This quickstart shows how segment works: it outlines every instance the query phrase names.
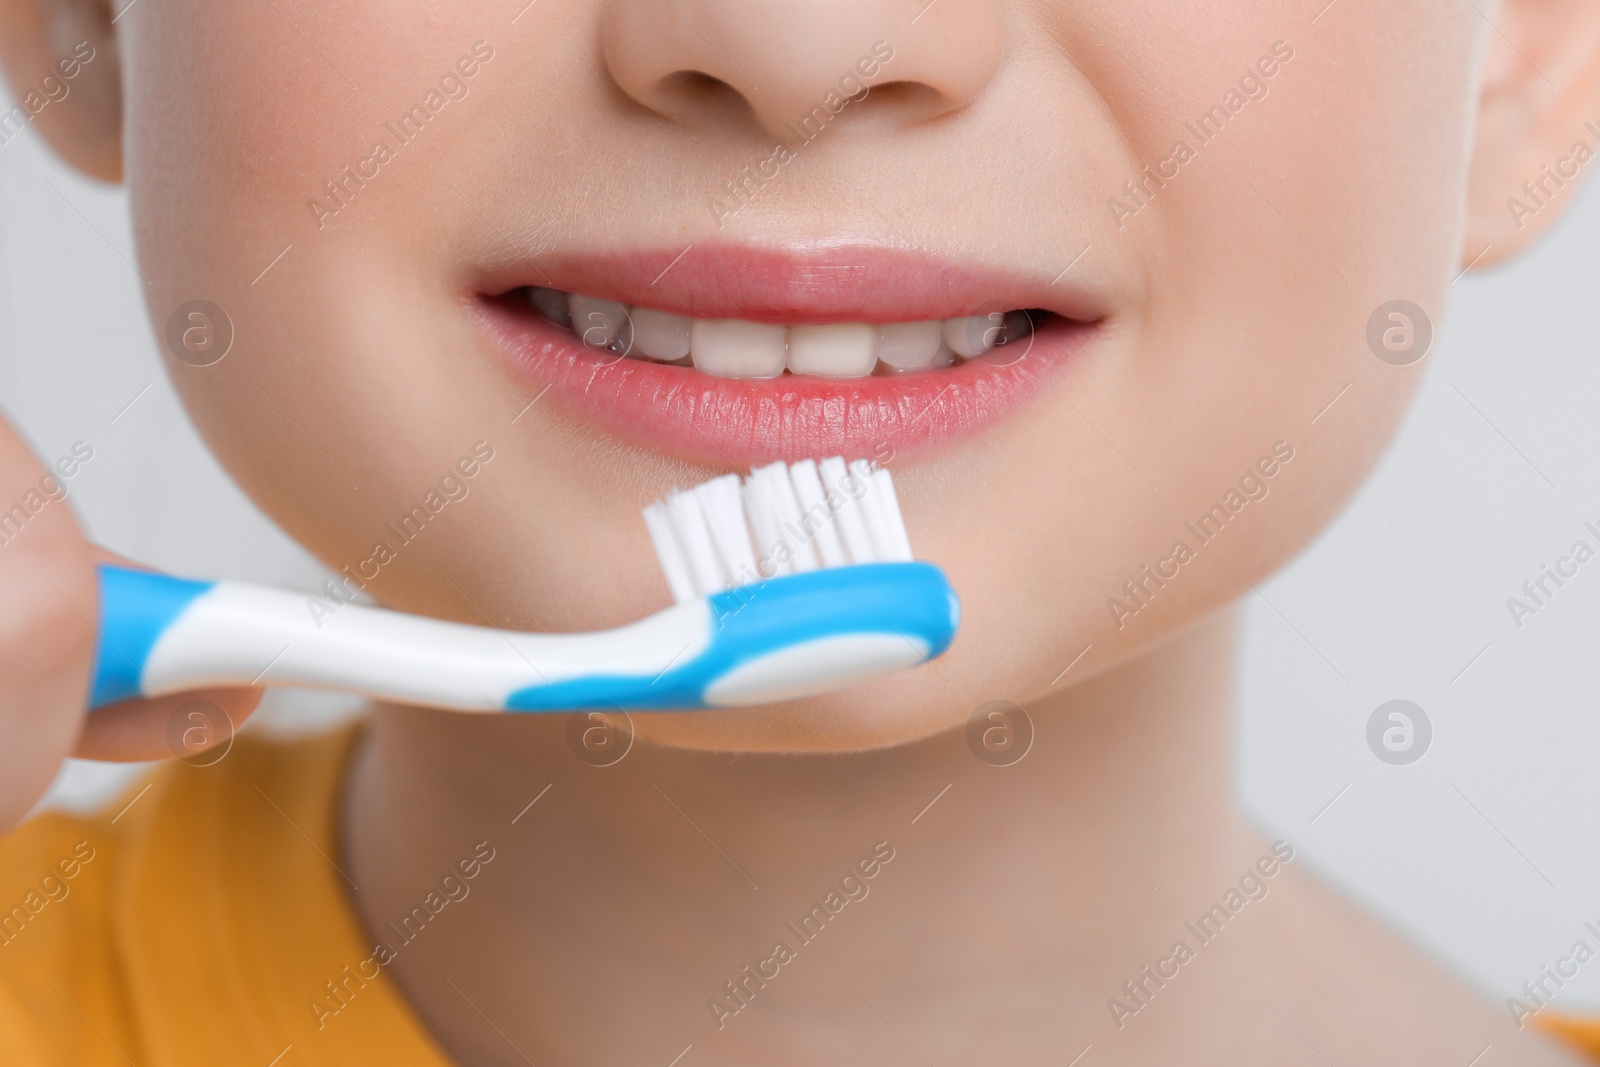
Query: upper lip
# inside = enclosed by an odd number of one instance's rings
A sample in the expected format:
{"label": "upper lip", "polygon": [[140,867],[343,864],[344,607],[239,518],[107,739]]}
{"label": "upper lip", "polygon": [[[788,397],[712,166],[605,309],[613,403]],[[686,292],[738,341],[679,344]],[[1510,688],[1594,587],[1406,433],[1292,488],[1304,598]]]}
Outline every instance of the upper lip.
{"label": "upper lip", "polygon": [[858,322],[885,323],[940,319],[1033,307],[1084,323],[1096,323],[1109,316],[1110,300],[1105,286],[1083,275],[1051,276],[975,265],[899,248],[838,244],[777,248],[707,243],[580,255],[560,252],[501,263],[487,268],[472,286],[482,295],[495,296],[523,286],[540,286],[698,318],[738,319],[789,324]]}

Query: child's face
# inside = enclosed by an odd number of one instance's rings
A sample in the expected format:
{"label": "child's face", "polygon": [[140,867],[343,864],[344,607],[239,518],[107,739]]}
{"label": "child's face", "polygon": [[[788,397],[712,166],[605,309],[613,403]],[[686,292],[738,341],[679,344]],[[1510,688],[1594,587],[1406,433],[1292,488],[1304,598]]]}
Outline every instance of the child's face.
{"label": "child's face", "polygon": [[[1471,6],[1395,0],[1379,19],[1359,5],[1245,2],[881,2],[816,5],[701,0],[247,3],[150,0],[120,18],[127,178],[157,335],[186,301],[209,300],[231,319],[232,349],[213,366],[170,365],[199,428],[237,479],[287,531],[392,607],[510,628],[568,630],[616,626],[669,602],[639,511],[668,488],[767,460],[844,452],[891,464],[917,554],[945,566],[964,603],[960,638],[945,658],[892,681],[774,710],[635,718],[645,737],[706,747],[835,748],[898,743],[961,723],[978,704],[1057,692],[1232,599],[1303,545],[1358,484],[1399,420],[1420,371],[1377,359],[1366,335],[1375,308],[1404,298],[1437,320],[1460,264],[1480,53],[1490,32]],[[593,352],[506,293],[537,285],[701,317],[815,323],[907,321],[1035,307],[1053,313],[1032,339],[968,364],[854,381],[811,377],[745,382]],[[432,489],[447,501],[409,544],[395,530]]]}

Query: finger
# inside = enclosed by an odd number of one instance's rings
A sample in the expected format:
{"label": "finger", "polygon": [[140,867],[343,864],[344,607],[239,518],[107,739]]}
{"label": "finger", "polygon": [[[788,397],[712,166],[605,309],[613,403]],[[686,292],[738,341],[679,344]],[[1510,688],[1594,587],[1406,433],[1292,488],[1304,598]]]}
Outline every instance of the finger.
{"label": "finger", "polygon": [[[262,687],[213,689],[126,701],[91,712],[73,754],[79,758],[111,762],[130,762],[171,759],[188,759],[232,742],[232,737],[259,705],[265,691]],[[152,569],[95,544],[90,546],[95,562],[146,571]]]}
{"label": "finger", "polygon": [[116,553],[97,544],[91,544],[87,547],[96,564],[109,564],[128,569],[151,572],[155,569]]}
{"label": "finger", "polygon": [[94,645],[95,591],[92,563],[60,482],[43,470],[21,440],[0,420],[0,782],[0,830],[9,826],[34,804],[71,748],[82,718],[89,666]]}
{"label": "finger", "polygon": [[88,717],[74,753],[78,758],[115,762],[195,758],[232,742],[232,737],[256,709],[265,691],[260,688],[228,688],[203,690],[121,702],[94,711]]}

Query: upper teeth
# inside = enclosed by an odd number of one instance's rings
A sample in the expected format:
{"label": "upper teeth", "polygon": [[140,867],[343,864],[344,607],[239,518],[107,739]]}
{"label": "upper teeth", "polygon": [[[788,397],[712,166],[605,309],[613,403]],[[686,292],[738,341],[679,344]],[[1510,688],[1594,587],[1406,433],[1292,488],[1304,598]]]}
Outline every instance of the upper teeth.
{"label": "upper teeth", "polygon": [[790,373],[836,377],[868,376],[881,366],[888,373],[953,365],[959,360],[980,357],[998,344],[1017,341],[1032,329],[1032,318],[1024,311],[890,324],[848,323],[788,326],[733,319],[698,319],[547,288],[532,287],[527,290],[528,301],[548,319],[573,331],[587,346],[639,358],[670,362],[692,361],[693,367],[712,375],[735,378],[768,378]]}

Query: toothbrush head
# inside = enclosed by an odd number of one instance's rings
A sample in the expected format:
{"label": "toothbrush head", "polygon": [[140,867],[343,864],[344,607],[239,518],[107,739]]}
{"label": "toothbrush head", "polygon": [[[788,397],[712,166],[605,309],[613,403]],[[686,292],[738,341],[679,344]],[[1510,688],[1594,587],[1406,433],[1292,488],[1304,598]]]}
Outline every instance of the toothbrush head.
{"label": "toothbrush head", "polygon": [[679,609],[699,617],[703,604],[709,630],[694,656],[627,694],[636,707],[747,706],[817,695],[892,675],[941,655],[952,642],[959,620],[959,602],[944,573],[934,565],[914,560],[889,472],[860,460],[848,463],[836,458],[761,467],[745,478],[727,474],[687,491],[676,491],[644,510],[644,518]]}
{"label": "toothbrush head", "polygon": [[687,490],[676,490],[644,510],[645,521],[664,573],[676,600],[681,604],[772,578],[844,566],[913,561],[912,551],[889,472],[860,459],[851,462],[837,457],[786,464],[779,462],[755,469],[746,479],[731,473]]}

